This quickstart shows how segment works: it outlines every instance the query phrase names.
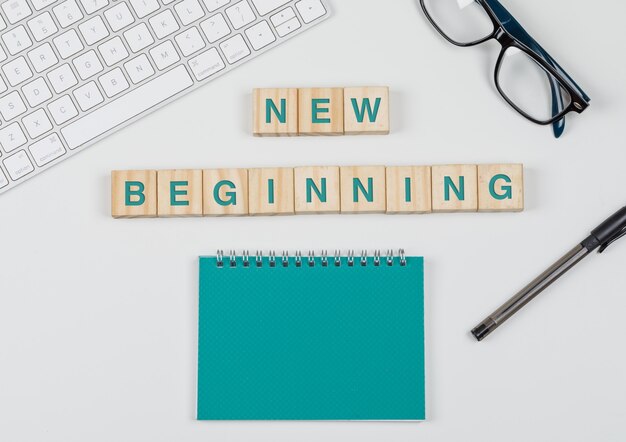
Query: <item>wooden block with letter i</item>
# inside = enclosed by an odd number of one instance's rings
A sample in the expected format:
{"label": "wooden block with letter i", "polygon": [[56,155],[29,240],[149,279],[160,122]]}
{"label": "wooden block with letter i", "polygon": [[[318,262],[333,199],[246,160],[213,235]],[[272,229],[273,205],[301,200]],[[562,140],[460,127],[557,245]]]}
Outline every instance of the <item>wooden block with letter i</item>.
{"label": "wooden block with letter i", "polygon": [[157,170],[128,170],[126,171],[112,171],[111,178],[112,201],[111,206],[112,217],[117,218],[152,217],[157,217]]}
{"label": "wooden block with letter i", "polygon": [[518,212],[524,210],[524,191],[523,168],[523,164],[493,164],[489,165],[478,165],[479,212]]}
{"label": "wooden block with letter i", "polygon": [[390,129],[389,116],[389,91],[388,87],[351,87],[344,89],[344,131],[346,135],[351,134],[388,134]]}
{"label": "wooden block with letter i", "polygon": [[248,170],[249,194],[249,215],[294,215],[294,168],[258,168]]}
{"label": "wooden block with letter i", "polygon": [[266,88],[262,89],[254,89],[253,94],[254,107],[253,116],[254,125],[253,134],[256,136],[294,136],[298,135],[298,89],[292,88]]}
{"label": "wooden block with letter i", "polygon": [[324,167],[298,167],[294,169],[295,203],[295,210],[296,214],[315,214],[340,213],[340,174],[339,167],[333,166],[326,166]]}
{"label": "wooden block with letter i", "polygon": [[158,187],[158,217],[189,216],[202,216],[203,212],[203,195],[202,170],[160,170],[157,175]]}
{"label": "wooden block with letter i", "polygon": [[235,216],[248,215],[248,182],[247,169],[208,169],[203,171],[203,214],[206,216]]}
{"label": "wooden block with letter i", "polygon": [[431,171],[430,166],[403,166],[401,167],[386,167],[386,173],[387,205],[386,210],[387,214],[409,214],[428,213],[432,212]]}
{"label": "wooden block with letter i", "polygon": [[432,204],[433,212],[475,212],[478,210],[477,165],[445,165],[443,166],[432,166]]}
{"label": "wooden block with letter i", "polygon": [[384,166],[358,166],[356,167],[340,167],[340,174],[341,198],[341,213],[384,213],[386,209],[386,189],[385,185],[386,179]]}
{"label": "wooden block with letter i", "polygon": [[299,110],[298,115],[300,135],[343,135],[344,131],[343,88],[306,88],[298,90],[298,104]]}

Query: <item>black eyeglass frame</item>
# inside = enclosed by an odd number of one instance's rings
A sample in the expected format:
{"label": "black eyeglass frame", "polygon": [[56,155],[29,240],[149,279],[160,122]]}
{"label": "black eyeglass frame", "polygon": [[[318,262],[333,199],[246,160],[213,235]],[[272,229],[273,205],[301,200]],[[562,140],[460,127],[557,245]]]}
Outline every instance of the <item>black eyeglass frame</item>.
{"label": "black eyeglass frame", "polygon": [[[570,112],[582,113],[589,105],[590,99],[587,95],[547,52],[532,38],[498,0],[473,0],[482,6],[493,23],[494,29],[492,33],[481,39],[468,43],[457,42],[446,35],[429,13],[424,1],[420,0],[421,7],[428,20],[433,26],[448,42],[461,47],[468,47],[477,45],[493,39],[499,42],[502,48],[497,61],[494,74],[495,85],[501,96],[519,113],[527,119],[539,125],[547,125],[559,122]],[[512,47],[517,48],[533,59],[540,66],[548,72],[552,91],[553,117],[548,120],[540,120],[533,117],[516,105],[503,91],[498,80],[505,52]],[[559,86],[569,93],[571,100],[567,107],[564,107],[563,99]],[[555,135],[559,136],[560,134],[555,126]],[[555,78],[558,84],[554,84]]]}

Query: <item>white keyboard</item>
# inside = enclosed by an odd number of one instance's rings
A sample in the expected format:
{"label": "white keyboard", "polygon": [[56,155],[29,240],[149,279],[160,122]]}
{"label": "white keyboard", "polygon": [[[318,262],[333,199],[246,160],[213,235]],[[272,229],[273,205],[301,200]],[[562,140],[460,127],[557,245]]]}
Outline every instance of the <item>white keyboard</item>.
{"label": "white keyboard", "polygon": [[103,137],[264,52],[327,18],[330,14],[323,0],[7,0],[0,5],[0,194],[99,140]]}

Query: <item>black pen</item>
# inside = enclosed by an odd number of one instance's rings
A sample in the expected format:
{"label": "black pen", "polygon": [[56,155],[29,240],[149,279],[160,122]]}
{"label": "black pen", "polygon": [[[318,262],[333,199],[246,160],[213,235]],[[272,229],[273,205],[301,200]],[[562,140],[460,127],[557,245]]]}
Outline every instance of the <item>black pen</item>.
{"label": "black pen", "polygon": [[550,267],[474,328],[471,332],[478,341],[482,340],[501,325],[514,314],[594,250],[598,249],[598,253],[602,253],[610,245],[626,235],[626,206],[595,228],[588,237]]}

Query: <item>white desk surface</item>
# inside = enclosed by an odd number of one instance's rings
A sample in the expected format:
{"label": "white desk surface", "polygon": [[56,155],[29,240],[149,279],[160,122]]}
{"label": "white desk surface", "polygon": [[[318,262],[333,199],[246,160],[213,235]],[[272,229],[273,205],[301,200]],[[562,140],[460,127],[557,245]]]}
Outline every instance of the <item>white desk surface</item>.
{"label": "white desk surface", "polygon": [[[447,44],[425,20],[415,1],[333,0],[333,19],[170,105],[0,197],[0,441],[225,441],[236,442],[399,441],[626,441],[626,354],[623,347],[626,334],[626,241],[588,259],[481,344],[468,335],[476,323],[585,236],[591,228],[625,204],[626,40],[623,24],[626,4],[615,1],[597,3],[580,0],[504,0],[507,7],[593,98],[591,107],[582,115],[568,117],[565,137],[555,141],[549,128],[532,125],[507,107],[494,88],[492,74],[499,47],[494,41],[482,47],[463,49]],[[197,327],[197,257],[218,249],[385,249],[391,247],[427,257],[426,323],[427,421],[422,423],[199,422],[195,420]],[[113,220],[110,215],[110,170],[117,169],[237,167],[377,164],[390,165],[524,162],[526,169],[526,211],[519,214],[450,214],[419,216],[309,216],[258,218]],[[388,136],[280,139],[251,137],[251,91],[254,87],[387,84],[391,89],[392,134]]]}

